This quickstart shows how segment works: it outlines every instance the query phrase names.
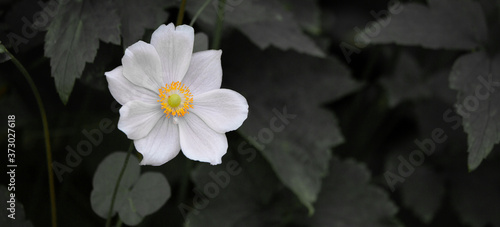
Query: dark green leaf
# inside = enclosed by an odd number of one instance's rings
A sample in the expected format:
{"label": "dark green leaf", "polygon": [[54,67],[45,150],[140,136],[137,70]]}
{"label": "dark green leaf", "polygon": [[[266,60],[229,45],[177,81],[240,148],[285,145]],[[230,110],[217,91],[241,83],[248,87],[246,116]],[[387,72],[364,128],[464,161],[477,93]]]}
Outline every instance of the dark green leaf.
{"label": "dark green leaf", "polygon": [[500,55],[491,58],[484,52],[477,52],[460,57],[454,64],[450,77],[450,87],[458,91],[458,94],[456,106],[458,114],[462,115],[464,131],[468,134],[468,150],[469,154],[468,161],[468,166],[470,170],[476,169],[492,150],[494,145],[500,141],[500,113],[500,93],[498,93],[500,84]]}
{"label": "dark green leaf", "polygon": [[135,201],[137,212],[143,216],[145,216],[155,212],[170,198],[171,194],[170,186],[166,178],[160,173],[147,172],[143,174],[139,179],[134,187],[131,191],[130,195],[133,201]]}
{"label": "dark green leaf", "polygon": [[137,211],[135,207],[134,201],[131,200],[128,196],[127,199],[124,203],[119,209],[119,215],[121,220],[127,225],[131,226],[135,226],[142,222],[142,221],[144,217],[140,215]]}
{"label": "dark green leaf", "polygon": [[138,180],[132,190],[127,195],[127,202],[120,207],[119,211],[120,217],[126,225],[136,225],[140,223],[144,217],[155,212],[163,206],[170,197],[171,195],[170,187],[165,177],[161,174],[148,172],[143,174]]}
{"label": "dark green leaf", "polygon": [[[106,157],[99,165],[94,175],[93,182],[94,187],[90,197],[92,208],[96,214],[103,218],[107,218],[108,213],[111,203],[111,199],[117,180],[124,163],[126,156],[126,152],[114,152]],[[128,203],[127,199],[129,191],[132,186],[137,180],[139,177],[140,171],[139,162],[136,157],[130,156],[125,170],[123,174],[115,201],[113,212],[115,213],[126,203]]]}
{"label": "dark green leaf", "polygon": [[300,53],[308,54],[319,57],[324,57],[325,55],[316,45],[315,43],[306,36],[302,34],[297,24],[293,23],[286,23],[291,20],[290,16],[284,13],[285,14],[279,16],[275,19],[269,19],[266,21],[252,23],[241,25],[239,27],[243,33],[244,33],[258,46],[262,49],[265,49],[271,45],[279,48],[283,50],[293,49]]}
{"label": "dark green leaf", "polygon": [[[246,35],[258,46],[263,50],[271,45],[279,48],[283,50],[292,49],[300,53],[323,57],[325,55],[309,37],[303,33],[293,14],[285,9],[283,5],[276,1],[258,0],[247,0],[243,1],[227,1],[224,10],[224,18],[225,23],[238,29]],[[210,4],[201,15],[199,19],[208,24],[213,25],[217,16],[223,15],[217,13],[218,5],[216,0],[212,2],[216,4]],[[204,1],[196,1],[187,5],[187,9],[193,14],[200,8]]]}
{"label": "dark green leaf", "polygon": [[[232,26],[240,24],[251,23],[262,20],[259,18],[265,15],[267,9],[259,2],[262,0],[246,0],[244,1],[226,1],[226,5],[224,7],[224,22]],[[204,10],[199,16],[198,21],[207,24],[211,26],[215,26],[217,18],[221,15],[217,13],[219,6],[217,1],[212,1]],[[194,14],[200,9],[204,2],[205,1],[194,1],[186,5],[186,9],[189,13]]]}
{"label": "dark green leaf", "polygon": [[124,49],[137,41],[141,39],[146,29],[155,29],[165,22],[168,16],[168,14],[164,10],[166,1],[156,0],[147,0],[143,1],[129,0],[119,0],[115,3],[119,10],[121,26],[120,28],[123,39],[123,43]]}
{"label": "dark green leaf", "polygon": [[[155,212],[164,205],[171,195],[170,186],[166,178],[161,173],[147,173],[143,174],[139,177],[140,172],[139,161],[135,156],[130,156],[124,173],[119,186],[113,210],[113,216],[117,211],[121,219],[126,225],[136,225],[140,223],[144,217]],[[107,218],[113,192],[120,172],[124,163],[127,154],[123,152],[115,152],[104,159],[98,167],[95,173],[93,182],[94,188],[91,194],[91,202],[92,208],[97,214],[103,218]]]}
{"label": "dark green leaf", "polygon": [[309,220],[310,226],[341,227],[347,226],[352,227],[363,227],[367,226],[374,227],[398,226],[393,221],[395,215],[398,209],[389,198],[386,192],[380,188],[370,184],[371,174],[365,165],[357,163],[353,160],[341,161],[336,158],[333,158],[330,169],[330,175],[323,180],[323,187],[321,192],[315,205],[316,211],[315,215]]}
{"label": "dark green leaf", "polygon": [[120,22],[119,17],[114,9],[112,0],[90,0],[86,1],[69,0],[60,2],[56,15],[50,24],[45,39],[45,56],[50,57],[50,61],[52,74],[55,80],[56,88],[62,101],[67,103],[76,79],[80,77],[87,62],[93,62],[99,46],[99,40],[116,44],[120,44],[120,32],[119,28]]}
{"label": "dark green leaf", "polygon": [[271,164],[281,181],[297,195],[304,205],[313,211],[312,203],[316,201],[321,185],[321,180],[328,170],[328,161],[330,157],[330,148],[344,142],[334,114],[321,107],[324,103],[336,100],[359,88],[360,84],[353,80],[348,69],[336,59],[331,58],[321,59],[289,52],[270,50],[262,52],[251,47],[244,46],[238,42],[236,49],[226,48],[226,52],[245,50],[245,59],[231,57],[224,59],[226,80],[230,87],[240,92],[247,98],[250,108],[248,118],[239,130],[262,152],[264,156]]}
{"label": "dark green leaf", "polygon": [[402,45],[418,45],[426,48],[437,49],[446,49],[471,50],[481,45],[487,39],[487,27],[485,17],[480,5],[477,2],[469,0],[428,0],[428,6],[416,3],[401,4],[392,8],[393,16],[381,19],[365,29],[363,33],[357,35],[357,41],[368,43],[394,43]]}

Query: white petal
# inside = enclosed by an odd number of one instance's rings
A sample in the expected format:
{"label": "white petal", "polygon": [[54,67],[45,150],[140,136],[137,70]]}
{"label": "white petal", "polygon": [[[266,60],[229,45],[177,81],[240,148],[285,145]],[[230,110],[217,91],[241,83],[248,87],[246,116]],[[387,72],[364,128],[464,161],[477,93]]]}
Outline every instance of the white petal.
{"label": "white petal", "polygon": [[162,25],[152,34],[151,43],[155,48],[159,55],[163,68],[164,83],[170,84],[172,82],[181,81],[188,69],[191,59],[194,41],[194,31],[192,27],[185,25],[183,25],[176,27],[171,23],[168,26]]}
{"label": "white petal", "polygon": [[189,68],[182,82],[185,85],[189,87],[193,95],[201,94],[208,91],[221,88],[222,76],[221,58],[222,50],[208,50],[199,52],[193,54]]}
{"label": "white petal", "polygon": [[138,100],[146,102],[155,102],[158,98],[157,94],[147,89],[138,86],[132,83],[127,79],[123,75],[123,66],[119,66],[111,71],[105,73],[106,78],[108,82],[108,86],[111,93],[118,103],[122,105],[129,101]]}
{"label": "white petal", "polygon": [[152,129],[158,122],[159,118],[166,117],[161,108],[160,104],[156,103],[147,103],[139,101],[130,101],[120,108],[120,116],[118,124],[118,128],[126,134],[129,139],[139,139],[145,137]]}
{"label": "white petal", "polygon": [[227,139],[225,134],[216,132],[212,129],[201,119],[193,113],[189,113],[179,119],[179,123],[180,143],[182,151],[186,157],[190,159],[204,162],[208,162],[214,165],[222,163],[222,156],[226,153],[228,146]]}
{"label": "white petal", "polygon": [[129,47],[125,50],[125,54],[122,59],[123,70],[123,74],[128,80],[134,84],[148,89],[154,92],[158,92],[158,89],[164,86],[162,74],[162,67],[159,56],[154,47],[150,44],[146,43],[142,41],[139,41]]}
{"label": "white petal", "polygon": [[178,126],[174,124],[172,118],[163,117],[159,121],[147,136],[141,139],[135,140],[134,144],[138,152],[139,152],[143,155],[143,159],[140,164],[143,165],[149,165],[158,166],[163,164],[169,161],[174,158],[178,154],[180,150],[179,137],[179,131]]}
{"label": "white petal", "polygon": [[240,94],[232,90],[226,89],[216,89],[193,97],[193,108],[188,111],[195,114],[201,118],[204,122],[214,130],[220,133],[224,133],[230,131],[235,130],[240,127],[248,115],[248,105],[246,99]]}

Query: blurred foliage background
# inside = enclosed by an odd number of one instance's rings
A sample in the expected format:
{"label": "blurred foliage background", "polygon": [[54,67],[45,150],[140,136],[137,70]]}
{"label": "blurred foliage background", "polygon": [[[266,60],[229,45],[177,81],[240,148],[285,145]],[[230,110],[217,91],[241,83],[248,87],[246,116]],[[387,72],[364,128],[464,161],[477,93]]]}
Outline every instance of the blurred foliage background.
{"label": "blurred foliage background", "polygon": [[[189,160],[182,155],[159,167],[144,166],[130,170],[128,190],[141,192],[129,210],[119,212],[112,221],[139,226],[364,226],[453,226],[500,227],[500,159],[497,144],[500,140],[500,0],[369,1],[283,0],[210,0],[193,25],[198,34],[195,45],[202,49],[220,45],[224,75],[222,87],[236,90],[246,97],[250,106],[249,117],[238,131],[228,133],[229,149],[221,165],[214,166]],[[139,40],[149,41],[152,31],[162,24],[175,23],[180,11],[181,0],[0,0],[0,40],[30,73],[41,95],[47,114],[52,149],[58,226],[103,226],[106,221],[91,204],[92,191],[104,187],[94,178],[98,168],[114,174],[123,162],[104,160],[117,156],[128,149],[129,140],[117,128],[119,106],[110,95],[104,73],[120,65],[125,48]],[[43,130],[37,103],[25,79],[5,52],[0,52],[0,113],[6,123],[8,115],[16,115],[16,221],[8,218],[8,210],[1,210],[1,226],[51,226],[50,198]],[[183,24],[189,24],[205,0],[187,0]],[[1,197],[7,202],[9,175],[4,175]],[[2,147],[7,147],[7,124],[0,131]],[[137,216],[136,223],[123,218],[128,211]],[[103,175],[99,172],[98,177],[112,181],[116,174]],[[135,189],[152,182],[164,186]],[[223,19],[223,30],[217,30],[217,19]],[[166,203],[154,203],[165,198]]]}

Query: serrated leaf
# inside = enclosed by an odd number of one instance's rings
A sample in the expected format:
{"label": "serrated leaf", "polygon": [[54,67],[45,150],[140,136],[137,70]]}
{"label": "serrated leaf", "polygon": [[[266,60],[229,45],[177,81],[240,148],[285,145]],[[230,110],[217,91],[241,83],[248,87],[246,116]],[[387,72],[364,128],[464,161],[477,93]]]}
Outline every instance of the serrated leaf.
{"label": "serrated leaf", "polygon": [[[108,213],[111,202],[111,198],[119,175],[124,163],[126,156],[126,152],[114,152],[106,157],[99,165],[94,175],[93,182],[94,187],[91,196],[91,202],[92,208],[96,214],[103,218],[107,218]],[[125,170],[121,179],[114,205],[113,214],[117,212],[124,202],[128,202],[127,199],[129,191],[132,186],[137,180],[140,173],[139,162],[136,157],[130,156]]]}
{"label": "serrated leaf", "polygon": [[330,148],[344,142],[334,114],[319,106],[325,103],[335,100],[359,88],[361,84],[353,80],[348,69],[336,59],[331,58],[321,59],[289,52],[283,52],[275,50],[269,50],[262,52],[254,48],[245,46],[241,42],[236,45],[236,49],[225,48],[226,53],[233,51],[238,53],[245,49],[245,59],[227,56],[223,61],[226,66],[224,73],[228,85],[241,93],[247,98],[250,107],[248,118],[240,130],[263,154],[270,163],[280,180],[296,194],[303,204],[313,211],[312,204],[317,198],[321,185],[321,180],[325,175],[328,169],[328,161],[330,157]]}
{"label": "serrated leaf", "polygon": [[50,24],[45,39],[45,56],[50,57],[51,72],[55,80],[56,88],[63,103],[67,103],[76,79],[81,77],[84,67],[87,62],[93,62],[99,47],[99,40],[116,44],[120,44],[120,32],[119,27],[120,21],[118,16],[114,9],[114,3],[110,0],[91,0],[85,1],[67,0],[60,3],[56,15]]}
{"label": "serrated leaf", "polygon": [[[225,23],[238,29],[246,35],[258,46],[262,49],[265,49],[272,45],[283,50],[293,49],[298,52],[320,57],[326,56],[309,37],[303,33],[299,25],[290,11],[285,10],[284,6],[277,1],[257,0],[246,0],[244,1],[228,1],[225,6],[224,17]],[[201,15],[199,19],[208,24],[213,25],[216,17],[222,15],[217,13],[218,7],[217,0],[213,4],[209,5]],[[193,15],[202,5],[204,1],[198,1],[186,7]]]}
{"label": "serrated leaf", "polygon": [[428,6],[416,3],[409,3],[400,5],[392,10],[396,13],[391,17],[378,20],[375,26],[376,30],[371,27],[364,30],[364,35],[357,34],[358,41],[379,44],[386,43],[394,43],[402,45],[418,45],[426,48],[439,49],[471,50],[481,45],[487,38],[487,27],[484,14],[479,3],[469,0],[428,0]]}
{"label": "serrated leaf", "polygon": [[500,216],[498,215],[500,212],[500,195],[499,191],[500,185],[500,175],[496,174],[500,171],[498,159],[496,162],[494,162],[482,165],[479,169],[471,173],[456,170],[453,175],[451,189],[451,201],[459,217],[463,223],[473,227],[484,227],[488,226],[495,227],[500,227]]}
{"label": "serrated leaf", "polygon": [[352,160],[341,161],[337,158],[333,158],[330,169],[330,175],[323,180],[323,188],[315,205],[316,211],[315,215],[309,220],[310,226],[341,227],[347,226],[352,227],[363,227],[367,226],[374,227],[398,226],[392,221],[398,210],[385,191],[378,187],[370,184],[371,174],[365,165],[356,162]]}
{"label": "serrated leaf", "polygon": [[162,23],[166,21],[168,14],[164,9],[167,1],[153,0],[138,1],[134,0],[118,0],[116,4],[118,8],[120,16],[121,27],[120,27],[123,38],[123,47],[125,48],[141,39],[146,29],[157,29]]}
{"label": "serrated leaf", "polygon": [[[246,24],[239,26],[239,29],[244,33],[258,46],[262,49],[265,49],[272,45],[282,50],[294,49],[297,52],[319,57],[325,57],[325,54],[316,45],[312,40],[302,34],[302,32],[296,23],[287,23],[285,22],[291,20],[289,15],[285,14],[276,14],[276,18],[265,21]],[[280,30],[280,33],[276,32]]]}
{"label": "serrated leaf", "polygon": [[384,77],[380,79],[380,82],[385,89],[388,93],[388,99],[390,107],[394,107],[402,102],[430,96],[431,94],[422,77],[422,72],[421,68],[415,58],[404,51],[399,57],[394,70],[390,77]]}
{"label": "serrated leaf", "polygon": [[414,173],[410,177],[406,178],[404,183],[401,186],[401,193],[403,204],[406,207],[412,210],[415,215],[421,219],[424,223],[429,224],[433,219],[441,205],[444,197],[445,190],[443,177],[434,172],[429,166],[421,166],[416,168]]}
{"label": "serrated leaf", "polygon": [[468,135],[468,164],[469,170],[473,170],[477,168],[485,157],[486,158],[493,148],[500,140],[500,91],[500,60],[500,54],[490,58],[485,52],[477,52],[462,56],[455,62],[450,75],[450,87],[458,91],[457,101],[456,106],[458,114],[462,115],[463,126],[465,131]]}
{"label": "serrated leaf", "polygon": [[[242,24],[255,22],[260,20],[259,16],[260,17],[264,16],[266,12],[266,8],[257,1],[261,0],[247,0],[243,1],[231,1],[233,2],[226,1],[226,5],[224,7],[224,22],[232,26],[238,24]],[[218,1],[214,1],[210,4],[209,4],[199,16],[198,20],[206,24],[211,26],[215,26],[216,20],[220,15],[218,11],[219,6]],[[194,1],[186,5],[186,9],[189,13],[194,15],[201,7],[204,2],[202,1]]]}

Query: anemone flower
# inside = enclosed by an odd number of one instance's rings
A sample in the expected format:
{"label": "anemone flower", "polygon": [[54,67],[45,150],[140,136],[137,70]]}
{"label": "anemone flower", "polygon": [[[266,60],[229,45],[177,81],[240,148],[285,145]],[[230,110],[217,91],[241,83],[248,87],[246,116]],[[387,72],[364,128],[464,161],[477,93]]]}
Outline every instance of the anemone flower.
{"label": "anemone flower", "polygon": [[221,163],[222,156],[226,153],[228,145],[225,133],[239,128],[248,115],[248,105],[246,99],[240,94],[232,90],[220,88],[222,79],[221,50],[209,50],[193,53],[194,31],[192,27],[186,25],[176,26],[171,24],[160,26],[152,35],[150,44],[139,41],[127,48],[122,59],[122,65],[111,71],[105,73],[111,94],[121,104],[118,128],[126,134],[129,139],[133,140],[136,148],[143,156],[141,165],[162,165],[175,157],[181,151],[190,159],[209,163],[213,165]]}

